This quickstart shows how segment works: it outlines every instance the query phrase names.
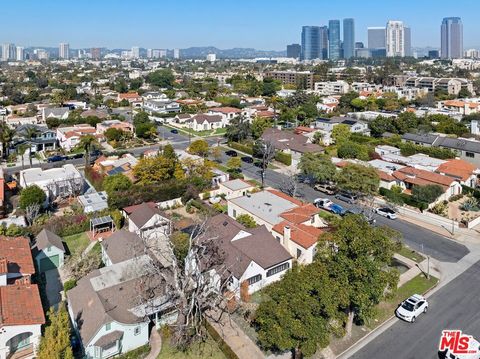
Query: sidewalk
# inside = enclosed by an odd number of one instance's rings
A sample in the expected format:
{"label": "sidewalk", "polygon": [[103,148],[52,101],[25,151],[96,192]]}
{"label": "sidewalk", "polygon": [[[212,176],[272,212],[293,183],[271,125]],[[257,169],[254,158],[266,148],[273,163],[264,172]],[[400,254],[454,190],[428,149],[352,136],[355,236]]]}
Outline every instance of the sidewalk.
{"label": "sidewalk", "polygon": [[227,313],[223,313],[220,311],[210,311],[207,319],[209,323],[217,332],[238,357],[240,359],[262,359],[266,357],[257,346],[241,329],[234,321],[230,319]]}

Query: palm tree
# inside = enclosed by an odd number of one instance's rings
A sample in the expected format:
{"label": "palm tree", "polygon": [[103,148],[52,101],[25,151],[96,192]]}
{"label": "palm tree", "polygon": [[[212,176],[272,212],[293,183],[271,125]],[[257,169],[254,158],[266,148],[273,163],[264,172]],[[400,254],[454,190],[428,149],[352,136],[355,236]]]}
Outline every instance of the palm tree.
{"label": "palm tree", "polygon": [[39,132],[39,130],[34,126],[28,126],[26,129],[24,135],[26,139],[27,137],[29,144],[30,142],[29,151],[29,162],[31,168],[32,166],[32,152],[31,150],[32,140],[38,136]]}
{"label": "palm tree", "polygon": [[281,103],[281,99],[278,96],[274,95],[267,99],[267,102],[272,106],[274,111],[274,115],[275,127],[277,126],[277,106]]}
{"label": "palm tree", "polygon": [[24,167],[24,155],[27,149],[27,145],[24,143],[21,144],[16,147],[17,154],[21,156],[22,166],[22,170]]}
{"label": "palm tree", "polygon": [[8,149],[12,141],[15,134],[15,131],[8,126],[7,124],[3,123],[0,126],[0,140],[2,143],[2,158],[5,159],[8,155]]}
{"label": "palm tree", "polygon": [[99,144],[95,136],[91,135],[86,135],[81,137],[78,146],[82,148],[84,150],[85,156],[85,166],[86,168],[89,164],[89,158],[90,152],[93,147],[97,147],[100,145]]}

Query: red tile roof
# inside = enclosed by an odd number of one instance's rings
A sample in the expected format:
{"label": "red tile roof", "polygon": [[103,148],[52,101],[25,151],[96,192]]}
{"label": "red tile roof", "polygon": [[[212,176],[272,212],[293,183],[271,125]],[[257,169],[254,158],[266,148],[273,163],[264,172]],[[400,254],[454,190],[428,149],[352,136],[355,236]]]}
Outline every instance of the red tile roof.
{"label": "red tile roof", "polygon": [[138,93],[134,92],[129,92],[131,93],[122,93],[118,94],[118,97],[121,99],[134,99],[140,97]]}
{"label": "red tile roof", "polygon": [[379,170],[377,170],[377,172],[380,178],[380,180],[388,182],[391,182],[397,180],[393,176],[383,171]]}
{"label": "red tile roof", "polygon": [[208,110],[211,112],[229,113],[240,113],[241,111],[240,109],[232,107],[218,107],[216,108],[212,108]]}
{"label": "red tile roof", "polygon": [[321,234],[325,232],[325,229],[318,228],[301,224],[293,224],[288,221],[284,221],[277,224],[273,227],[273,231],[274,231],[283,235],[285,226],[290,226],[290,239],[302,247],[307,249],[316,244]]}
{"label": "red tile roof", "polygon": [[294,132],[297,134],[308,133],[310,133],[316,131],[315,129],[309,127],[303,126],[298,126],[295,130]]}
{"label": "red tile roof", "polygon": [[35,273],[35,269],[32,257],[29,240],[24,237],[14,237],[16,238],[0,236],[0,258],[4,258],[8,261],[7,268],[9,273],[20,273],[23,275],[31,275]]}
{"label": "red tile roof", "polygon": [[463,181],[467,180],[473,173],[477,168],[477,167],[463,160],[459,159],[453,159],[442,164],[437,168],[436,172],[444,175],[461,179]]}
{"label": "red tile roof", "polygon": [[45,319],[39,292],[37,284],[22,284],[18,285],[0,286],[0,327],[15,325],[26,325],[43,324],[45,323]]}
{"label": "red tile roof", "polygon": [[424,170],[411,167],[405,167],[393,172],[392,175],[396,178],[405,182],[410,183],[416,185],[427,185],[434,184],[439,185],[445,188],[450,186],[455,181],[453,178],[436,173]]}
{"label": "red tile roof", "polygon": [[299,207],[294,208],[279,215],[286,220],[292,223],[300,224],[304,222],[309,221],[311,217],[319,213],[320,209],[309,203],[310,204],[305,204]]}

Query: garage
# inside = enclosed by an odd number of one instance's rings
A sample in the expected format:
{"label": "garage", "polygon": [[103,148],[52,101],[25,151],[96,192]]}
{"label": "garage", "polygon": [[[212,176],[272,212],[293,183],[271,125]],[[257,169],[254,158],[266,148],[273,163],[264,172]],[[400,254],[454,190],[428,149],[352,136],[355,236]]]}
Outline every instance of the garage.
{"label": "garage", "polygon": [[58,268],[59,266],[60,260],[59,255],[53,255],[53,256],[45,258],[40,259],[40,272],[44,272],[49,270]]}

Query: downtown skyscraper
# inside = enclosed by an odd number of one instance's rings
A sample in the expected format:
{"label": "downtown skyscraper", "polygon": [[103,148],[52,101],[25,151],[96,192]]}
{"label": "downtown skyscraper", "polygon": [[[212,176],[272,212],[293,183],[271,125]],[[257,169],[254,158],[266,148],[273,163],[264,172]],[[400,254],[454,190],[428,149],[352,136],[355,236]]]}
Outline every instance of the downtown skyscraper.
{"label": "downtown skyscraper", "polygon": [[406,27],[402,21],[391,21],[393,20],[387,22],[386,29],[386,57],[400,57],[411,56],[411,32],[409,27]]}
{"label": "downtown skyscraper", "polygon": [[347,18],[343,20],[343,58],[348,59],[355,57],[355,35],[354,18]]}
{"label": "downtown skyscraper", "polygon": [[69,59],[69,44],[67,43],[60,43],[59,48],[59,58],[62,59]]}
{"label": "downtown skyscraper", "polygon": [[328,55],[328,30],[326,27],[314,26],[302,26],[301,43],[301,60],[326,59]]}
{"label": "downtown skyscraper", "polygon": [[443,19],[441,26],[441,58],[448,59],[463,58],[463,25],[460,17],[448,17]]}
{"label": "downtown skyscraper", "polygon": [[2,48],[1,59],[3,61],[15,60],[16,56],[16,48],[14,44],[10,43],[4,43],[6,44],[2,44]]}
{"label": "downtown skyscraper", "polygon": [[338,20],[329,20],[328,36],[329,44],[329,51],[328,58],[332,60],[337,60],[341,58],[340,51],[341,47],[340,40],[340,21]]}

